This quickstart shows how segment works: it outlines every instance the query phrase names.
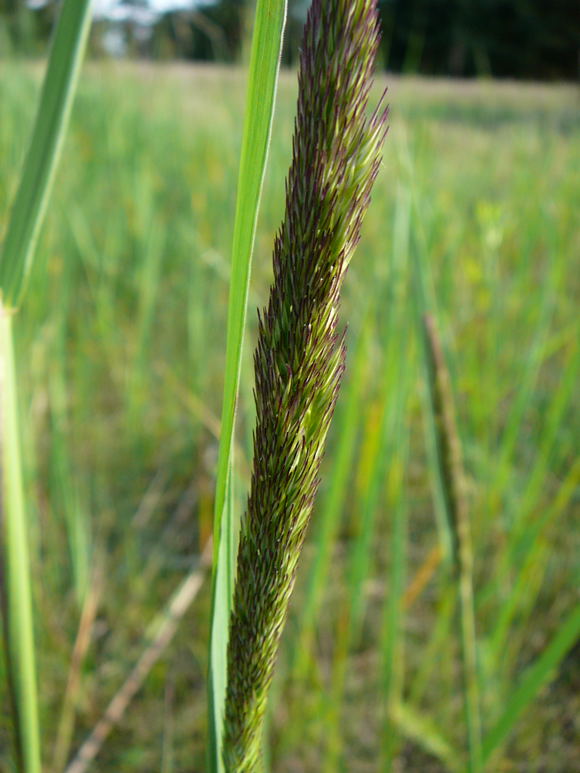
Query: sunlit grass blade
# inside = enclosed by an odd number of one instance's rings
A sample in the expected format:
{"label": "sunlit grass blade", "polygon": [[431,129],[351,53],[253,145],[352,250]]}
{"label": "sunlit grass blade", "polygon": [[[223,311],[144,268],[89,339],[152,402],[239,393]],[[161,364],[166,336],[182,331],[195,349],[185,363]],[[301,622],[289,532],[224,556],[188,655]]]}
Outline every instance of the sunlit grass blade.
{"label": "sunlit grass blade", "polygon": [[[386,579],[387,598],[384,607],[380,646],[381,657],[380,678],[384,713],[380,733],[380,752],[381,768],[386,771],[391,770],[399,742],[399,735],[390,717],[390,707],[402,699],[404,672],[404,642],[403,623],[405,611],[404,585],[407,563],[408,480],[407,476],[410,440],[407,425],[409,413],[411,388],[407,387],[407,394],[399,387],[400,402],[398,408],[400,423],[394,434],[398,441],[387,475],[388,487],[387,511],[390,517],[392,529],[388,550],[389,556],[389,573]],[[393,235],[393,268],[390,282],[391,326],[397,310],[401,320],[399,332],[394,334],[403,338],[406,331],[412,329],[413,321],[409,311],[409,256],[411,213],[411,197],[408,188],[398,185],[396,202]],[[415,347],[412,345],[411,367],[413,373],[415,368]],[[408,354],[399,349],[399,357],[402,361]],[[405,384],[412,384],[412,376],[408,382],[404,379]]]}
{"label": "sunlit grass blade", "polygon": [[34,249],[50,193],[52,183],[62,147],[90,23],[90,0],[65,0],[60,13],[28,153],[11,214],[0,262],[0,291],[4,305],[9,308],[16,308],[20,301],[33,260]]}
{"label": "sunlit grass blade", "polygon": [[223,770],[223,762],[221,757],[223,716],[226,688],[228,625],[234,574],[234,548],[236,525],[229,490],[233,473],[233,436],[241,363],[252,253],[260,199],[270,139],[286,12],[286,0],[258,0],[253,33],[239,174],[232,251],[232,266],[229,296],[224,390],[214,510],[214,560],[208,684],[209,766],[212,773]]}
{"label": "sunlit grass blade", "polygon": [[542,687],[549,682],[554,670],[577,640],[580,633],[580,606],[576,606],[559,626],[552,639],[544,651],[528,669],[524,674],[515,690],[511,693],[506,706],[501,716],[493,728],[484,739],[482,753],[484,763],[488,763],[494,753],[507,739],[521,715],[531,704]]}

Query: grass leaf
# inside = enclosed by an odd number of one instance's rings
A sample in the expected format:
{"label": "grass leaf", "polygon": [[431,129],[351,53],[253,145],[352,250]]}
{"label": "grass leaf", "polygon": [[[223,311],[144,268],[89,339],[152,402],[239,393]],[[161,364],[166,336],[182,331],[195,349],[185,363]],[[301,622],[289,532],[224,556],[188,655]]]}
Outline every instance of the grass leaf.
{"label": "grass leaf", "polygon": [[519,685],[512,694],[502,715],[493,728],[484,740],[482,753],[484,764],[488,762],[493,754],[506,740],[518,721],[522,712],[531,704],[540,690],[549,682],[554,670],[577,640],[580,633],[580,606],[576,606],[559,627],[553,638],[544,651],[528,669],[525,673]]}
{"label": "grass leaf", "polygon": [[464,768],[458,753],[441,733],[430,718],[421,714],[408,704],[404,703],[398,703],[391,706],[390,711],[391,718],[402,734],[435,757],[445,763],[448,770],[458,772]]}
{"label": "grass leaf", "polygon": [[286,12],[286,0],[258,0],[252,45],[233,237],[232,262],[228,312],[225,377],[214,513],[214,572],[213,576],[209,678],[209,763],[211,772],[223,770],[221,755],[222,721],[226,687],[228,625],[234,570],[234,543],[235,521],[230,490],[233,466],[233,437],[237,397],[240,377],[243,337],[245,324],[251,262],[259,205],[269,146]]}
{"label": "grass leaf", "polygon": [[57,26],[28,153],[13,207],[0,262],[0,290],[4,305],[9,308],[15,308],[19,304],[32,263],[34,250],[48,201],[56,167],[60,156],[90,23],[90,0],[64,0]]}

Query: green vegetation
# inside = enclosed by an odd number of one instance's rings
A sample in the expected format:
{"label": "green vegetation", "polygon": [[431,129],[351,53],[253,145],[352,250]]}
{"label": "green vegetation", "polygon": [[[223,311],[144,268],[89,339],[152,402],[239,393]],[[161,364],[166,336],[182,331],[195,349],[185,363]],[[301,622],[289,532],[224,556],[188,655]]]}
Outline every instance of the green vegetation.
{"label": "green vegetation", "polygon": [[[433,552],[445,540],[445,525],[432,501],[433,460],[425,449],[423,379],[412,272],[418,265],[440,333],[450,373],[462,445],[474,558],[473,579],[483,757],[490,769],[527,764],[564,773],[575,766],[573,721],[578,712],[570,653],[579,626],[571,580],[575,553],[571,508],[578,481],[572,401],[579,366],[572,260],[579,250],[576,222],[580,129],[568,89],[408,80],[393,83],[391,129],[359,251],[346,280],[343,316],[349,320],[349,362],[322,470],[322,483],[284,637],[268,727],[270,768],[275,771],[337,769],[363,771],[399,758],[405,770],[464,770],[466,751],[455,580]],[[72,124],[18,323],[15,344],[36,615],[44,760],[71,758],[160,626],[149,627],[195,564],[211,532],[223,375],[230,254],[245,83],[238,70],[89,66],[73,110]],[[206,581],[179,629],[100,751],[97,770],[199,770],[205,769],[207,653],[210,583]],[[269,284],[272,236],[281,219],[295,98],[294,75],[282,75],[249,296],[250,310],[264,303]],[[11,65],[0,73],[1,240],[4,236],[40,84],[34,73]],[[242,365],[236,446],[236,509],[240,513],[249,476],[253,414],[251,354],[256,338],[256,317],[251,311]],[[0,724],[0,753],[7,756],[8,720]],[[70,733],[62,731],[63,701]]]}

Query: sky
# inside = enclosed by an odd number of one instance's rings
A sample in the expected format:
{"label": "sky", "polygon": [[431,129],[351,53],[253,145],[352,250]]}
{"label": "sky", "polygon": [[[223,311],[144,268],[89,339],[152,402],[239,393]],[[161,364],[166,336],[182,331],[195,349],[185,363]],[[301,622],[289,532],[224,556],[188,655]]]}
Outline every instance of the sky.
{"label": "sky", "polygon": [[[203,3],[201,0],[148,0],[148,4],[153,11],[160,12],[166,11],[172,9],[192,8]],[[98,15],[109,15],[116,16],[114,8],[120,5],[120,0],[93,0],[95,13]]]}

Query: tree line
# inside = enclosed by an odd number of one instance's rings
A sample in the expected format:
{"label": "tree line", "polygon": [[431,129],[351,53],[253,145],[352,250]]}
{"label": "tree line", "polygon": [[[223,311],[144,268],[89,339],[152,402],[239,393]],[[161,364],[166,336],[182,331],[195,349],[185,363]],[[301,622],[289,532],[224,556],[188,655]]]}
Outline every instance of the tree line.
{"label": "tree line", "polygon": [[[394,72],[465,77],[484,75],[515,78],[572,80],[578,78],[580,63],[580,6],[576,0],[404,0],[379,0],[383,32],[379,58],[382,67]],[[101,17],[94,22],[91,44],[93,55],[110,54],[113,40],[122,53],[154,58],[236,62],[240,60],[249,31],[254,0],[207,0],[188,9],[155,14],[147,24],[137,13],[151,7],[148,0],[118,0],[117,6],[127,11],[123,18],[114,20]],[[0,0],[0,48],[29,55],[42,50],[49,35],[59,0],[46,0],[30,8],[26,0]],[[309,4],[308,0],[289,0],[289,11],[284,50],[284,64],[291,66],[296,63],[301,32]]]}

